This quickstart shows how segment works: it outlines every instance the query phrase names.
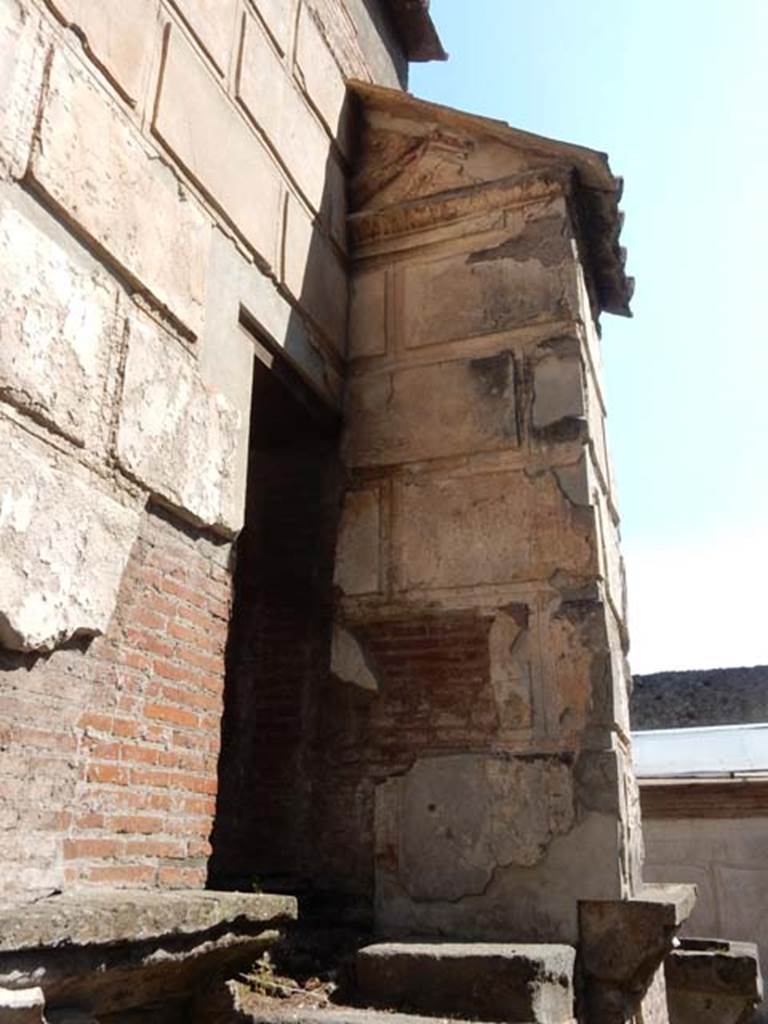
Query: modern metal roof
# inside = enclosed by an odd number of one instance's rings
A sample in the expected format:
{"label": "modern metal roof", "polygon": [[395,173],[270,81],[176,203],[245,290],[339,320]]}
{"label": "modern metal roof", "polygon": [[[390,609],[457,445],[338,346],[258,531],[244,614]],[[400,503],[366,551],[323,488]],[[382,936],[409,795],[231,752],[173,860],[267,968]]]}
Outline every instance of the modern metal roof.
{"label": "modern metal roof", "polygon": [[633,757],[637,776],[642,779],[680,777],[738,777],[768,774],[768,723],[749,723],[751,724],[640,731],[632,734]]}

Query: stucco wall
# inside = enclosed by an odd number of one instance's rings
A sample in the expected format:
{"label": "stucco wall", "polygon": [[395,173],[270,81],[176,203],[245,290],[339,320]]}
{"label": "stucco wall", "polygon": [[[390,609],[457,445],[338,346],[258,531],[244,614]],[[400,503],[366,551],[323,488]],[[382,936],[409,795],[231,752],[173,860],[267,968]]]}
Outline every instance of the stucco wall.
{"label": "stucco wall", "polygon": [[[655,819],[645,814],[643,823],[646,851],[645,877],[651,881],[695,883],[698,887],[696,908],[682,929],[683,934],[700,937],[714,937],[758,943],[764,974],[768,968],[768,812],[762,816],[736,817],[706,819],[690,817]],[[756,1020],[768,1021],[768,1006],[764,1003]]]}
{"label": "stucco wall", "polygon": [[1,756],[0,889],[33,893],[74,881],[125,884],[199,884],[203,876],[215,789],[231,541],[242,525],[253,355],[251,330],[283,354],[332,406],[339,404],[346,340],[345,181],[350,142],[345,76],[397,86],[404,61],[377,29],[367,4],[340,0],[48,0],[0,0],[0,291],[4,308],[0,336],[0,642],[5,649],[0,674]]}

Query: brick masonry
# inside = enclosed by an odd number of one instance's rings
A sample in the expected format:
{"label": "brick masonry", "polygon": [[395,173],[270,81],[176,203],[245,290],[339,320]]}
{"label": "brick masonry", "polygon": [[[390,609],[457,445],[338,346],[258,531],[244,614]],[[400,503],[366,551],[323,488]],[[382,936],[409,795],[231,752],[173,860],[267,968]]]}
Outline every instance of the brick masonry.
{"label": "brick masonry", "polygon": [[[0,429],[6,457],[0,474],[2,578],[0,593],[0,665],[0,893],[37,893],[76,884],[199,886],[205,882],[216,795],[233,538],[243,523],[254,341],[240,326],[244,316],[258,324],[261,336],[338,408],[347,323],[344,286],[328,315],[317,299],[329,282],[345,284],[345,178],[349,149],[346,77],[397,86],[405,72],[403,56],[358,0],[139,0],[123,5],[82,0],[0,0],[0,236],[6,268],[0,288],[8,315],[0,331]],[[277,88],[290,117],[277,127],[271,117]],[[258,171],[258,181],[243,175],[239,155]],[[296,244],[285,239],[287,203]],[[253,63],[270,57],[267,80]]]}
{"label": "brick masonry", "polygon": [[373,891],[375,786],[389,777],[406,772],[413,764],[415,751],[423,755],[453,752],[458,749],[489,750],[493,745],[492,735],[497,719],[490,676],[488,640],[491,618],[460,612],[440,615],[411,615],[405,620],[395,620],[367,625],[356,633],[375,670],[379,688],[375,693],[330,676],[325,679],[318,699],[317,722],[312,745],[312,776],[316,780],[309,833],[315,837],[311,859],[318,885],[370,899]]}
{"label": "brick masonry", "polygon": [[184,526],[164,512],[146,512],[120,588],[117,611],[105,635],[82,647],[76,642],[47,656],[3,654],[1,704],[3,721],[1,842],[4,891],[36,892],[78,884],[178,887],[201,885],[204,881],[215,802],[223,678],[223,660],[230,600],[229,544]]}

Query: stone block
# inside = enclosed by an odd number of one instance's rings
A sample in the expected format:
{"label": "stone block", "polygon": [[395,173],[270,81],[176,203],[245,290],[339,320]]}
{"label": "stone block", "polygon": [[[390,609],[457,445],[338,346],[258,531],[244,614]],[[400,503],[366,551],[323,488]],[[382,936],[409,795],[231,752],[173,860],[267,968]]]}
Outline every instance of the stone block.
{"label": "stone block", "polygon": [[5,1024],[46,1024],[45,1009],[45,1001],[42,989],[38,987],[22,989],[0,988],[0,1020]]}
{"label": "stone block", "polygon": [[237,74],[237,95],[238,99],[262,132],[266,135],[273,147],[280,153],[282,137],[282,118],[289,91],[288,73],[284,61],[275,51],[259,21],[247,13],[243,21],[242,51]]}
{"label": "stone block", "polygon": [[350,156],[351,137],[350,111],[347,101],[346,85],[340,69],[309,8],[303,4],[299,17],[296,56],[296,72],[306,93],[330,133],[336,140],[344,154]]}
{"label": "stone block", "polygon": [[499,735],[522,730],[530,730],[534,724],[534,717],[537,710],[532,677],[535,645],[532,641],[529,625],[530,609],[525,604],[511,604],[498,610],[489,633],[489,651],[491,683],[499,726]]}
{"label": "stone block", "polygon": [[50,0],[51,5],[64,22],[73,27],[84,41],[87,51],[106,72],[121,92],[131,103],[136,104],[142,95],[152,54],[155,32],[159,29],[158,0],[137,0],[124,4],[105,3],[101,0]]}
{"label": "stone block", "polygon": [[[340,409],[342,384],[340,373],[317,342],[304,318],[298,313],[272,279],[243,257],[229,238],[218,230],[214,230],[208,278],[208,300],[203,344],[201,348],[201,372],[205,376],[218,359],[222,336],[236,332],[248,340],[248,348],[252,348],[251,334],[280,350],[305,381],[333,408]],[[234,397],[234,390],[244,390],[243,382],[233,383],[226,366],[218,365],[215,378],[229,377],[229,389],[224,392]],[[249,426],[246,409],[246,420],[242,426],[246,443]],[[248,331],[239,324],[242,318],[249,324]]]}
{"label": "stone block", "polygon": [[525,250],[525,259],[516,253],[511,243],[507,242],[472,253],[444,256],[430,261],[408,264],[403,273],[403,329],[406,345],[411,348],[471,338],[549,320],[570,319],[578,313],[574,266],[571,256],[564,251],[560,262],[542,261],[536,257],[536,250]]}
{"label": "stone block", "polygon": [[81,469],[46,446],[34,442],[20,427],[6,419],[0,419],[0,439],[3,458],[0,462],[0,549],[3,553],[3,581],[0,612],[0,643],[15,650],[44,650],[75,636],[87,637],[103,633],[113,613],[123,573],[138,532],[140,509],[111,491],[107,482]]}
{"label": "stone block", "polygon": [[210,225],[176,176],[149,152],[133,126],[62,50],[56,52],[52,63],[49,87],[41,121],[39,141],[34,151],[31,171],[35,186],[46,194],[75,226],[98,247],[108,261],[118,266],[195,335],[202,324],[206,257],[210,238]]}
{"label": "stone block", "polygon": [[237,91],[238,99],[255,123],[266,135],[287,171],[314,211],[321,214],[339,241],[343,241],[345,206],[345,183],[338,163],[332,153],[328,135],[289,76],[285,65],[275,52],[260,24],[255,18],[246,17]]}
{"label": "stone block", "polygon": [[514,358],[510,352],[503,351],[487,357],[414,366],[383,373],[349,376],[345,413],[350,426],[344,442],[345,461],[351,465],[391,464],[514,448],[518,445]]}
{"label": "stone block", "polygon": [[295,0],[254,0],[254,6],[281,53],[287,54],[290,47],[290,39],[294,22]]}
{"label": "stone block", "polygon": [[547,355],[535,363],[533,374],[533,387],[534,395],[532,417],[534,430],[541,431],[563,420],[580,419],[585,415],[585,407],[582,378],[581,362],[577,352],[563,357],[553,354]]}
{"label": "stone block", "polygon": [[283,278],[284,284],[298,304],[314,322],[341,356],[346,352],[347,281],[345,269],[330,243],[315,225],[299,202],[289,193],[286,215]]}
{"label": "stone block", "polygon": [[85,1007],[99,1020],[112,1014],[143,1020],[166,1020],[165,1010],[183,1011],[196,990],[218,974],[228,978],[248,966],[276,941],[296,915],[296,902],[289,896],[190,890],[175,892],[98,889],[94,891],[60,894],[22,906],[7,904],[0,915],[0,984],[41,984],[48,1007]]}
{"label": "stone block", "polygon": [[563,498],[553,474],[530,475],[524,471],[502,471],[460,475],[435,475],[405,478],[398,484],[394,528],[397,555],[396,582],[397,590],[420,590],[549,579],[558,569],[580,575],[596,575],[598,567],[590,510],[576,509]]}
{"label": "stone block", "polygon": [[684,938],[669,954],[664,963],[668,995],[670,1024],[745,1024],[763,997],[763,988],[757,949],[754,944],[719,940]]}
{"label": "stone block", "polygon": [[574,590],[564,587],[559,598],[548,607],[543,625],[547,636],[547,673],[550,683],[559,733],[565,743],[578,743],[578,738],[588,727],[612,729],[616,725],[628,730],[627,684],[621,652],[620,639],[612,626],[612,613],[597,588],[579,588]]}
{"label": "stone block", "polygon": [[235,38],[238,5],[237,0],[173,0],[176,6],[219,69],[223,74],[227,72]]}
{"label": "stone block", "polygon": [[404,942],[379,944],[362,948],[354,957],[353,974],[357,999],[367,1005],[410,1010],[435,1016],[446,1015],[486,1021],[503,1021],[509,1024],[573,1024],[575,948],[564,945],[517,945],[496,943]]}
{"label": "stone block", "polygon": [[154,131],[191,175],[224,212],[254,249],[270,267],[276,266],[282,187],[278,170],[254,131],[250,129],[202,61],[177,30],[169,26],[164,67],[153,127]]}
{"label": "stone block", "polygon": [[112,345],[117,348],[117,291],[114,283],[98,264],[81,255],[77,259],[54,238],[59,229],[52,221],[53,235],[44,231],[20,209],[0,203],[0,298],[4,312],[0,330],[0,394],[15,405],[52,425],[63,434],[92,451],[103,447],[107,428],[105,403]]}
{"label": "stone block", "polygon": [[359,641],[350,631],[335,623],[333,629],[331,651],[331,672],[339,680],[358,686],[363,689],[375,692],[379,689],[378,683],[370,665],[364,649]]}
{"label": "stone block", "polygon": [[378,592],[381,587],[381,554],[381,499],[378,487],[349,491],[345,494],[343,509],[337,536],[334,582],[346,595],[358,595]]}
{"label": "stone block", "polygon": [[617,617],[624,623],[627,618],[627,607],[625,566],[621,551],[621,543],[619,527],[602,491],[598,491],[596,505],[596,524],[600,534],[602,574]]}
{"label": "stone block", "polygon": [[[454,901],[483,894],[495,872],[509,866],[531,868],[542,860],[552,839],[571,830],[575,815],[572,769],[557,757],[532,760],[474,754],[463,754],[419,759],[408,773],[389,780],[377,789],[377,822],[391,821],[394,813],[396,834],[386,837],[399,849],[397,880],[414,901]],[[380,847],[386,846],[383,835],[376,838]]]}
{"label": "stone block", "polygon": [[687,885],[644,886],[633,898],[621,900],[583,900],[579,907],[580,953],[585,982],[587,1010],[602,1024],[624,1024],[637,1012],[663,961],[672,948],[676,931],[689,915],[695,902],[695,887]]}
{"label": "stone block", "polygon": [[195,522],[233,532],[241,514],[235,491],[232,463],[239,423],[239,414],[222,395],[205,387],[195,361],[183,347],[147,316],[136,311],[129,319],[128,353],[125,366],[116,447],[118,461],[124,470],[149,490]]}
{"label": "stone block", "polygon": [[48,47],[39,16],[35,9],[19,0],[5,0],[0,5],[0,51],[4,55],[0,65],[0,95],[3,99],[0,105],[0,176],[9,175],[14,178],[22,177],[26,169],[31,151],[37,106],[41,94],[45,59]]}
{"label": "stone block", "polygon": [[358,273],[352,277],[350,288],[349,309],[349,355],[351,359],[385,355],[387,351],[387,272],[382,270]]}

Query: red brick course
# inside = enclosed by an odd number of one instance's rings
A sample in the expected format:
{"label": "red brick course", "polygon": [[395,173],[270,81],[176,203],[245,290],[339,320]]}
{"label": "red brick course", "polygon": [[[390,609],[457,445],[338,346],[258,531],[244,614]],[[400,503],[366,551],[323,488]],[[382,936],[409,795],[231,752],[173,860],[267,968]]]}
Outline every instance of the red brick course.
{"label": "red brick course", "polygon": [[355,631],[377,676],[378,692],[374,693],[329,677],[318,695],[314,748],[310,757],[315,784],[311,804],[311,871],[318,883],[334,891],[370,896],[373,883],[374,853],[374,796],[376,783],[408,770],[416,758],[434,753],[491,749],[497,730],[497,716],[490,679],[488,635],[492,619],[470,612],[416,616],[400,621],[373,622]]}
{"label": "red brick course", "polygon": [[215,802],[226,643],[230,600],[229,547],[174,521],[167,513],[147,513],[125,574],[116,611],[106,635],[85,646],[73,644],[46,657],[0,653],[0,891],[6,894],[40,891],[75,884],[184,887],[204,885]]}

